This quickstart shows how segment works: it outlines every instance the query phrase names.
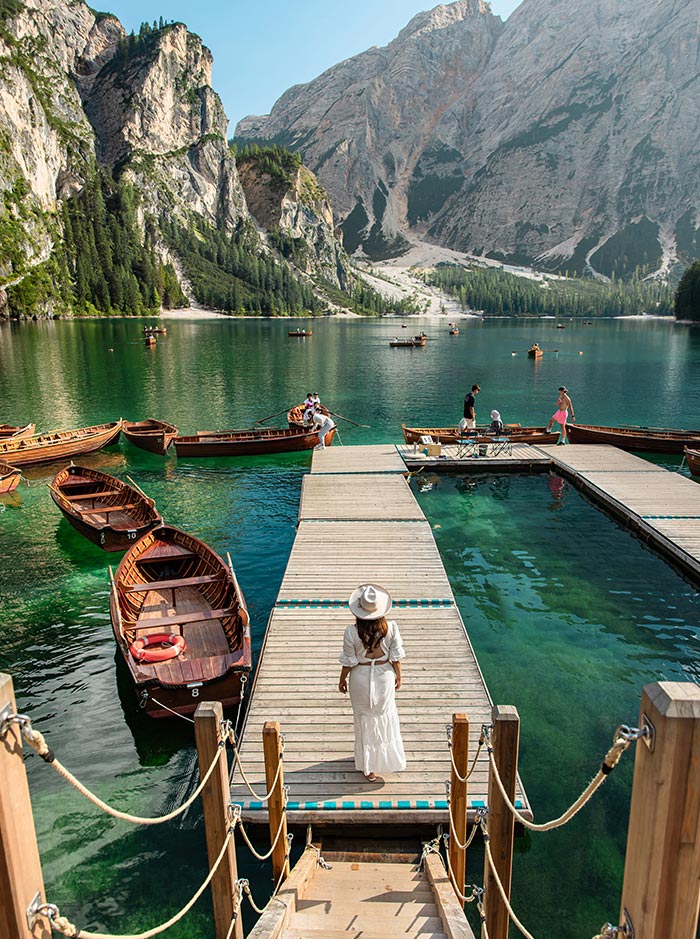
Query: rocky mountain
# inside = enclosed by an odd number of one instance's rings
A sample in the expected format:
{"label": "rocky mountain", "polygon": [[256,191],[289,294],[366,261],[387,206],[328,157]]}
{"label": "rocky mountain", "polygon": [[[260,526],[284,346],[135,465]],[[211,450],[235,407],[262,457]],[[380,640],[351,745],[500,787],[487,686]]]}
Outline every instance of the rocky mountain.
{"label": "rocky mountain", "polygon": [[700,157],[695,145],[700,129],[700,22],[697,5],[681,0],[653,0],[641,6],[632,0],[599,0],[573,5],[562,0],[525,0],[503,25],[480,0],[460,0],[417,16],[385,49],[373,49],[336,66],[306,85],[292,88],[279,99],[269,116],[247,118],[237,127],[237,137],[282,141],[300,150],[340,210],[347,248],[378,256],[416,234],[452,248],[556,270],[623,275],[638,270],[668,273],[676,263],[700,254]]}
{"label": "rocky mountain", "polygon": [[[136,311],[157,306],[165,294],[182,297],[172,283],[176,277],[198,300],[238,311],[282,311],[298,304],[307,309],[325,305],[315,282],[328,282],[333,289],[347,286],[347,262],[335,237],[331,204],[311,173],[299,169],[297,183],[285,192],[279,218],[252,219],[234,156],[227,140],[227,117],[212,84],[212,55],[183,24],[146,24],[137,35],[127,35],[115,16],[94,13],[82,0],[2,0],[0,7],[0,193],[0,315],[6,307],[8,294],[12,308],[40,313]],[[285,258],[273,242],[280,232],[304,243],[303,263],[298,269],[294,262],[303,252]],[[263,272],[268,284],[276,266],[285,268],[283,288],[276,292],[262,287]],[[265,179],[256,181],[257,198],[263,198]]]}

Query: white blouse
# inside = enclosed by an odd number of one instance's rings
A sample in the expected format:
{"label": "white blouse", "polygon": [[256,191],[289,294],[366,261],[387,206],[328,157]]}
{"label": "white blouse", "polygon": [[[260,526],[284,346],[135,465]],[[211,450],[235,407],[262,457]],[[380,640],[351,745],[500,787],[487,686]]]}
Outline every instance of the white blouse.
{"label": "white blouse", "polygon": [[[343,649],[339,657],[340,665],[351,668],[362,662],[373,661],[367,657],[365,648],[359,636],[356,624],[352,623],[346,627],[343,640]],[[380,641],[380,646],[389,662],[398,662],[406,656],[399,630],[395,621],[388,621],[388,628],[386,636]]]}

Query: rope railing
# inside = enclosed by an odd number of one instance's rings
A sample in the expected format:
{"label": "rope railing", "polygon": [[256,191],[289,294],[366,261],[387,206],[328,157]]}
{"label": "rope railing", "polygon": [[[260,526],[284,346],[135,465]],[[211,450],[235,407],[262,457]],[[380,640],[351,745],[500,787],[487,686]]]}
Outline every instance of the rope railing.
{"label": "rope railing", "polygon": [[476,833],[478,829],[476,824],[472,825],[472,830],[465,843],[461,843],[458,838],[454,824],[454,820],[451,801],[448,795],[448,811],[450,827],[450,835],[459,850],[467,850],[473,841]]}
{"label": "rope railing", "polygon": [[481,815],[479,821],[483,834],[485,853],[491,873],[493,877],[504,905],[512,922],[526,939],[535,939],[532,935],[524,926],[520,921],[513,910],[506,892],[497,871],[492,855],[490,845],[490,838],[487,827],[485,815]]}
{"label": "rope railing", "polygon": [[78,780],[61,762],[47,743],[42,733],[34,729],[29,718],[23,715],[16,714],[7,718],[0,727],[0,738],[4,737],[9,726],[14,724],[19,725],[23,738],[30,747],[67,782],[94,805],[110,816],[136,825],[155,825],[164,823],[177,817],[186,811],[197,799],[206,785],[223,753],[229,732],[227,722],[222,723],[222,737],[219,742],[216,754],[201,781],[191,796],[178,808],[160,817],[143,817],[124,812],[111,806],[96,795]]}
{"label": "rope railing", "polygon": [[526,819],[517,809],[507,794],[496,764],[488,726],[484,725],[487,749],[491,769],[504,803],[517,821],[531,831],[548,831],[561,827],[573,818],[597,791],[618,763],[622,755],[634,742],[647,734],[646,729],[631,728],[626,725],[618,727],[613,737],[613,744],[606,754],[596,775],[576,800],[561,816],[548,822],[537,824]]}
{"label": "rope railing", "polygon": [[45,903],[36,908],[35,913],[46,917],[53,931],[60,933],[68,939],[151,939],[170,928],[183,918],[195,904],[212,880],[224,857],[234,833],[235,827],[233,824],[228,830],[219,854],[202,885],[184,907],[166,922],[142,933],[119,935],[99,933],[95,933],[79,928],[69,921],[67,917],[61,916],[59,909],[55,904]]}
{"label": "rope railing", "polygon": [[[281,815],[280,822],[278,829],[269,851],[263,855],[256,850],[249,838],[242,821],[240,813],[241,809],[240,805],[232,804],[230,806],[233,812],[234,823],[238,826],[245,842],[250,851],[256,859],[263,861],[269,859],[274,852],[277,845],[286,822],[286,817],[283,810]],[[284,805],[286,806],[287,798],[287,787],[285,789]]]}
{"label": "rope railing", "polygon": [[[275,776],[269,790],[263,795],[258,794],[252,786],[243,768],[235,739],[235,735],[232,729],[229,734],[229,739],[232,745],[235,763],[240,772],[242,781],[255,800],[262,802],[267,802],[277,786],[283,764],[284,742],[284,735],[281,735],[281,751]],[[232,779],[233,773],[233,766],[232,771],[230,779]]]}
{"label": "rope railing", "polygon": [[[268,904],[275,898],[284,880],[287,866],[291,853],[291,847],[294,835],[291,833],[287,835],[287,850],[281,872],[268,902]],[[264,909],[257,906],[253,898],[248,879],[239,879],[237,882],[240,886],[245,894],[253,910],[260,915],[264,912]]]}
{"label": "rope railing", "polygon": [[473,759],[471,766],[466,774],[462,776],[457,768],[454,758],[452,739],[452,724],[447,724],[446,729],[448,742],[448,746],[452,768],[455,775],[458,780],[463,783],[467,782],[476,768],[477,762],[485,742],[485,733],[484,726],[482,726],[482,731],[479,738],[477,750]]}

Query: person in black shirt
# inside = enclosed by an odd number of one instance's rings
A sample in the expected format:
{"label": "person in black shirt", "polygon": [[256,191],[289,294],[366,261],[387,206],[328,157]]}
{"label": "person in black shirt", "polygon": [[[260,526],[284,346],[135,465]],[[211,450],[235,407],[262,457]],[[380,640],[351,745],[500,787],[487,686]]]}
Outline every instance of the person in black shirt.
{"label": "person in black shirt", "polygon": [[480,390],[480,386],[473,383],[471,392],[466,395],[464,401],[464,405],[463,418],[460,422],[458,428],[459,432],[462,433],[466,430],[474,430],[476,425],[475,402],[475,397]]}

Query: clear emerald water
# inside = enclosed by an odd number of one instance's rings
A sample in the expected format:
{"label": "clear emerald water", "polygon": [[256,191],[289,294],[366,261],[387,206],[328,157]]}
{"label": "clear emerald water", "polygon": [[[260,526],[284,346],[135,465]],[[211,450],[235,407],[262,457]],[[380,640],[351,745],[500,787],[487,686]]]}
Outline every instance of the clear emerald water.
{"label": "clear emerald water", "polygon": [[[475,380],[483,387],[476,404],[480,420],[495,406],[507,421],[541,424],[551,415],[559,384],[568,385],[580,421],[700,427],[700,330],[657,321],[569,322],[559,331],[553,321],[463,322],[459,337],[449,337],[446,324],[410,319],[408,331],[395,321],[315,320],[311,340],[288,339],[289,321],[235,320],[168,322],[168,335],[151,350],[138,338],[143,321],[0,324],[0,422],[36,422],[38,429],[69,428],[109,419],[159,417],[175,422],[183,432],[245,426],[318,390],[331,409],[372,427],[367,430],[340,423],[344,444],[399,441],[401,421],[421,425],[457,423],[465,390]],[[636,722],[642,685],[652,680],[698,680],[698,594],[676,572],[567,484],[542,476],[464,478],[423,474],[412,485],[433,529],[462,614],[494,701],[517,706],[521,716],[521,773],[539,820],[559,815],[593,775],[617,724]],[[119,563],[80,537],[56,511],[45,486],[57,467],[27,468],[30,485],[0,499],[0,668],[13,674],[19,707],[33,718],[63,762],[104,799],[139,814],[161,814],[179,804],[196,785],[196,757],[190,728],[182,722],[154,722],[139,714],[117,660],[108,614],[108,565]],[[207,873],[203,826],[198,804],[175,823],[141,830],[109,818],[90,806],[32,754],[27,762],[48,897],[79,926],[115,933],[142,931],[170,917],[194,892]],[[302,477],[309,467],[309,455],[196,461],[149,455],[124,442],[85,461],[123,478],[128,474],[153,497],[167,520],[194,533],[220,552],[230,552],[250,608],[257,653],[293,542]],[[513,891],[515,909],[536,937],[550,936],[553,921],[562,939],[589,936],[618,914],[632,762],[629,754],[589,807],[563,830],[519,840]],[[207,893],[187,918],[167,934],[180,939],[209,939],[214,932]],[[270,868],[239,849],[239,866],[261,903],[270,895]],[[389,349],[388,339],[424,328],[432,338],[424,349]],[[523,352],[534,340],[551,353],[534,363]],[[469,877],[481,883],[481,853],[470,855]]]}

